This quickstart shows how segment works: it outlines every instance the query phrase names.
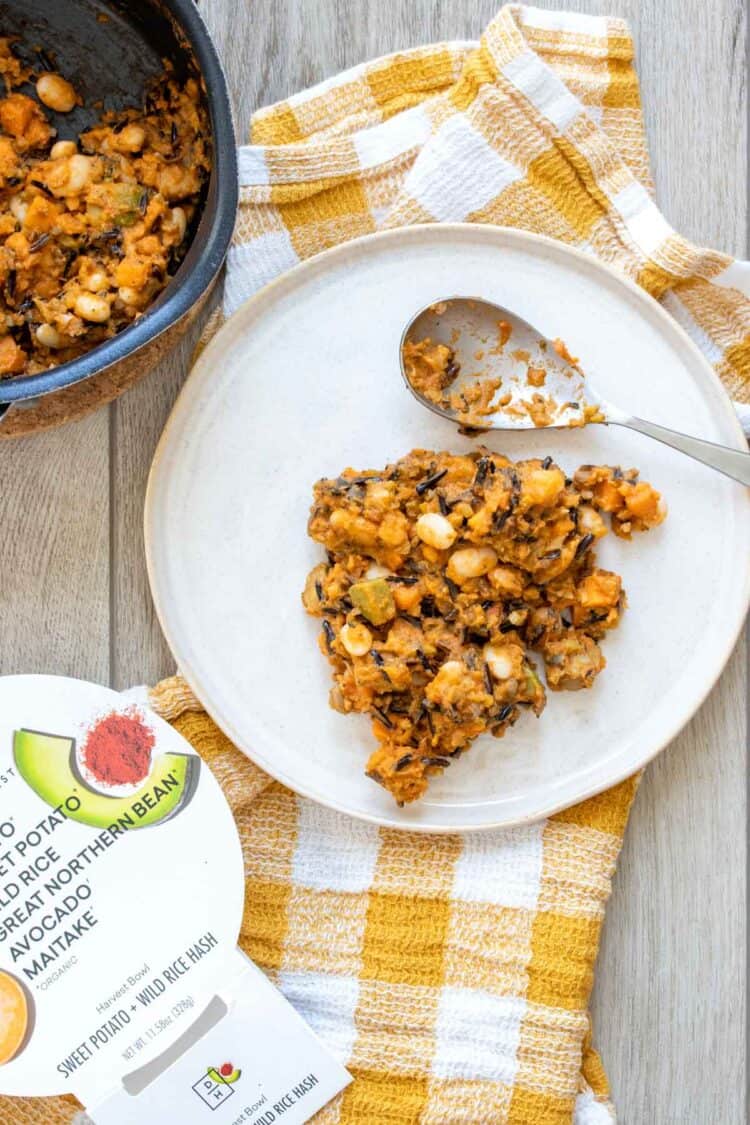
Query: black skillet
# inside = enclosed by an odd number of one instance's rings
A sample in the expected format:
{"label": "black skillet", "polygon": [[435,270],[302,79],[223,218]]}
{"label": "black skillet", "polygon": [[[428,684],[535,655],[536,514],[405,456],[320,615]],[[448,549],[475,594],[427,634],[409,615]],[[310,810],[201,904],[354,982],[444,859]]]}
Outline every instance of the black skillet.
{"label": "black skillet", "polygon": [[202,77],[212,133],[213,170],[187,254],[174,278],[141,319],[82,357],[42,373],[0,381],[0,417],[16,401],[35,398],[78,383],[145,348],[163,332],[180,321],[203,296],[221,267],[233,230],[238,196],[236,146],[226,82],[216,52],[194,2],[185,0],[0,0],[0,34],[19,37],[14,51],[37,72],[52,67],[72,82],[85,104],[68,114],[50,114],[60,139],[73,138],[93,124],[103,110],[141,105],[149,80],[163,72],[165,58],[170,61],[178,78],[193,74]]}

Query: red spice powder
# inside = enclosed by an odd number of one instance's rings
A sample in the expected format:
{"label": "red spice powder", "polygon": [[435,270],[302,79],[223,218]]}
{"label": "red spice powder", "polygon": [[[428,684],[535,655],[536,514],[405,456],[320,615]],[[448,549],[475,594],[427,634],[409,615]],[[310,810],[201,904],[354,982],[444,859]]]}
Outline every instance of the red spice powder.
{"label": "red spice powder", "polygon": [[135,784],[145,779],[149,771],[155,737],[151,729],[144,723],[142,714],[134,707],[125,712],[112,712],[99,720],[90,728],[81,752],[83,762],[92,775],[102,783],[112,785]]}

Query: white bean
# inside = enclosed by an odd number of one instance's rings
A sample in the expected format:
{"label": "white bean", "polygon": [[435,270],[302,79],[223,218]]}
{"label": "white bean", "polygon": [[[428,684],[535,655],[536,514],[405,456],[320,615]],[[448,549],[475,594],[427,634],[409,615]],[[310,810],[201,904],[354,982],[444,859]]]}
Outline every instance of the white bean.
{"label": "white bean", "polygon": [[20,225],[23,225],[29,205],[22,199],[20,195],[13,195],[9,202],[9,208],[14,217]]}
{"label": "white bean", "polygon": [[84,284],[87,289],[92,292],[98,292],[108,288],[108,281],[107,274],[101,270],[94,270],[86,279]]}
{"label": "white bean", "polygon": [[185,236],[187,224],[187,219],[185,211],[180,207],[174,207],[171,212],[171,221],[176,230],[178,242],[182,242]]}
{"label": "white bean", "polygon": [[448,577],[459,584],[463,582],[486,574],[493,569],[497,562],[497,553],[490,547],[470,547],[455,551],[448,562],[447,571]]}
{"label": "white bean", "polygon": [[461,683],[466,674],[467,669],[465,664],[459,660],[449,660],[442,665],[431,683],[427,685],[426,694],[428,699],[432,702],[438,702],[442,704],[450,704],[454,697],[456,689]]}
{"label": "white bean", "polygon": [[74,307],[75,314],[83,319],[95,323],[102,323],[109,319],[110,313],[109,302],[102,297],[87,293],[82,293],[77,297]]}
{"label": "white bean", "polygon": [[118,297],[125,305],[134,306],[139,304],[140,300],[140,295],[138,290],[132,287],[123,286],[118,289]]}
{"label": "white bean", "polygon": [[74,141],[68,140],[60,140],[54,144],[50,150],[50,158],[54,160],[62,158],[67,158],[73,155],[77,152],[77,147]]}
{"label": "white bean", "polygon": [[73,86],[58,74],[49,72],[41,75],[36,84],[36,92],[41,102],[46,106],[54,111],[66,113],[73,109],[77,100],[76,92]]}
{"label": "white bean", "polygon": [[66,193],[73,194],[80,192],[84,188],[88,181],[91,173],[91,158],[82,154],[76,153],[69,158],[68,165],[68,180],[66,186]]}
{"label": "white bean", "polygon": [[447,549],[454,543],[457,536],[456,530],[448,519],[439,513],[431,512],[422,515],[416,520],[415,529],[418,537],[426,544],[439,550]]}
{"label": "white bean", "polygon": [[513,660],[507,646],[504,648],[499,646],[487,645],[483,651],[484,659],[488,666],[492,675],[495,679],[500,681],[510,678],[513,672]]}
{"label": "white bean", "polygon": [[343,646],[350,655],[358,657],[368,653],[372,645],[372,635],[368,628],[361,624],[345,624],[342,628],[339,635]]}
{"label": "white bean", "polygon": [[578,509],[578,529],[585,534],[593,534],[598,537],[606,534],[606,526],[603,519],[593,507],[586,505],[581,505]]}
{"label": "white bean", "polygon": [[40,345],[52,349],[56,349],[60,347],[62,343],[61,337],[58,331],[51,325],[43,323],[36,330],[36,338]]}
{"label": "white bean", "polygon": [[385,567],[375,563],[371,563],[366,570],[364,577],[369,580],[377,578],[385,578],[391,575],[393,572]]}
{"label": "white bean", "polygon": [[123,151],[134,153],[139,151],[143,148],[146,138],[145,130],[139,125],[132,123],[124,128],[117,136],[116,144],[117,148]]}

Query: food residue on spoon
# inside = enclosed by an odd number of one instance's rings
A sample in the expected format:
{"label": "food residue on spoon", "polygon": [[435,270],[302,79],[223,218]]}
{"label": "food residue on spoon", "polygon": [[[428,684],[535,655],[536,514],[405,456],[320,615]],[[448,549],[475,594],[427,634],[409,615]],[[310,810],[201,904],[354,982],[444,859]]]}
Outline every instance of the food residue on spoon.
{"label": "food residue on spoon", "polygon": [[484,378],[480,377],[457,392],[448,393],[448,389],[455,382],[460,370],[454,349],[444,344],[434,343],[429,337],[417,342],[406,340],[403,346],[403,366],[408,382],[417,393],[442,409],[453,413],[464,426],[482,428],[484,418],[502,408],[498,403],[492,402],[503,381],[498,377]]}
{"label": "food residue on spoon", "polygon": [[558,356],[575,369],[580,370],[579,365],[579,358],[572,356],[565,342],[561,338],[556,338],[553,342],[553,347]]}
{"label": "food residue on spoon", "polygon": [[492,355],[503,355],[505,347],[512,333],[512,325],[506,321],[501,319],[496,322],[497,334],[497,341],[494,347],[491,348],[489,354]]}
{"label": "food residue on spoon", "polygon": [[[460,356],[466,361],[468,344],[460,348],[462,330],[454,325],[446,343],[427,335],[422,338],[406,338],[402,348],[402,360],[405,377],[415,392],[454,418],[463,431],[487,431],[488,417],[502,413],[506,426],[515,427],[532,425],[539,428],[563,425],[577,428],[587,423],[606,421],[600,407],[585,402],[582,374],[577,357],[572,355],[564,341],[558,338],[552,341],[552,350],[562,365],[547,350],[547,341],[542,339],[527,347],[517,347],[508,355],[505,348],[512,336],[512,324],[500,318],[496,323],[497,343],[486,348],[472,349],[472,358],[478,363],[486,357],[502,355],[517,366],[508,373],[496,363],[477,371],[462,370]],[[428,310],[438,316],[444,316],[451,302],[441,302]],[[475,332],[472,338],[486,344],[491,342]]]}
{"label": "food residue on spoon", "polygon": [[444,392],[454,381],[459,371],[453,348],[443,344],[436,344],[427,338],[417,343],[406,340],[403,346],[403,362],[407,378],[410,384],[420,395],[443,408],[449,408],[450,403]]}

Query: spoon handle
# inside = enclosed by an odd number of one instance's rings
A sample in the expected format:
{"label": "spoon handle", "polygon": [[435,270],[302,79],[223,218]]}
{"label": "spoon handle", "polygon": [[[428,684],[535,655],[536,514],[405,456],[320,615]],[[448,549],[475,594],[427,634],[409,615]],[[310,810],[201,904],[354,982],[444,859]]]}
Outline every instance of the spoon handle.
{"label": "spoon handle", "polygon": [[609,424],[620,425],[642,433],[676,449],[693,458],[746,485],[750,485],[750,453],[723,446],[675,431],[636,417],[616,414],[606,417]]}

